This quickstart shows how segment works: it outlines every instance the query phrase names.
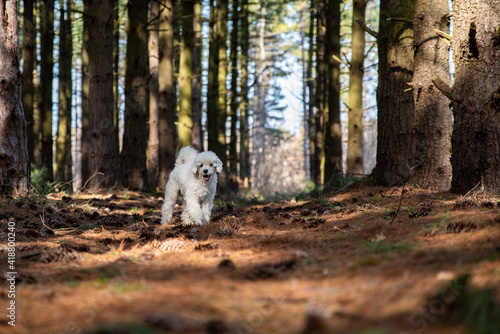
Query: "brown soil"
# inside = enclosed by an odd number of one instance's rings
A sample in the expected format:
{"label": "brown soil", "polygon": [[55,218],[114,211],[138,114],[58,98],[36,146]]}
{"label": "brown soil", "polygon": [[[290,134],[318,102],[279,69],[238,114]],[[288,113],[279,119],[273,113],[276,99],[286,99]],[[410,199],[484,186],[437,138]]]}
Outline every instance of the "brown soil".
{"label": "brown soil", "polygon": [[[448,193],[433,194],[418,190],[406,191],[400,202],[401,188],[380,188],[360,186],[344,193],[313,200],[237,206],[231,203],[216,205],[209,225],[192,228],[180,226],[180,207],[176,213],[173,226],[159,227],[162,198],[128,192],[100,195],[81,194],[77,196],[54,195],[40,199],[0,198],[0,275],[7,277],[7,240],[9,220],[16,223],[16,327],[9,326],[4,306],[0,320],[0,333],[443,333],[474,333],[474,321],[454,316],[455,301],[466,294],[461,288],[452,299],[440,291],[462,274],[470,274],[468,290],[493,292],[487,311],[498,312],[500,277],[500,211],[497,199],[484,196],[458,197]],[[0,303],[7,306],[9,287],[2,278]]]}

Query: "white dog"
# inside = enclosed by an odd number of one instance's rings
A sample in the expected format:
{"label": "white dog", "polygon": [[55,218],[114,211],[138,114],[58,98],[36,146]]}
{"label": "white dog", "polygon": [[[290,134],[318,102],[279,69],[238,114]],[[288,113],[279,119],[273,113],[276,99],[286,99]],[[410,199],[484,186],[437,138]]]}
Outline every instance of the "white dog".
{"label": "white dog", "polygon": [[165,197],[162,212],[161,224],[163,225],[171,222],[174,208],[179,192],[183,195],[184,207],[181,217],[184,225],[202,225],[209,222],[211,215],[218,177],[217,174],[222,172],[222,163],[215,153],[209,151],[200,153],[189,145],[181,149],[175,163],[175,167],[171,173],[165,189]]}

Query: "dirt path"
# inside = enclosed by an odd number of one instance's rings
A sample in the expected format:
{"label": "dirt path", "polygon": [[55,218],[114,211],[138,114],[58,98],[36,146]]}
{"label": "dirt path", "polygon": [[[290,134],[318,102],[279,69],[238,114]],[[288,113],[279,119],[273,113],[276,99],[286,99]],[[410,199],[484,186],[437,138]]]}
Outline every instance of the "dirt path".
{"label": "dirt path", "polygon": [[[122,193],[68,197],[54,196],[48,199],[1,199],[0,220],[0,274],[8,278],[8,246],[9,220],[16,224],[16,327],[9,325],[9,317],[1,316],[0,333],[481,333],[499,333],[500,277],[500,211],[497,199],[477,196],[462,198],[447,193],[433,194],[412,190],[405,193],[398,215],[401,189],[360,187],[345,193],[309,201],[237,206],[230,203],[216,205],[211,224],[197,228],[181,228],[178,211],[173,225],[159,228],[161,199],[138,194]],[[0,303],[5,306],[10,302],[8,281],[4,279],[1,286]],[[481,324],[474,314],[480,314],[484,320]]]}

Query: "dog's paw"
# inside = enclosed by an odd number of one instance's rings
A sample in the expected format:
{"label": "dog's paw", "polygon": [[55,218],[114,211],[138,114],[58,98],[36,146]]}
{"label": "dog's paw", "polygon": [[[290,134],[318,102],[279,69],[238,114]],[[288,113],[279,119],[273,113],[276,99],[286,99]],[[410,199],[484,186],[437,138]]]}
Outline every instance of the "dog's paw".
{"label": "dog's paw", "polygon": [[204,221],[199,220],[195,221],[183,222],[183,225],[186,226],[200,226],[204,225],[203,222]]}

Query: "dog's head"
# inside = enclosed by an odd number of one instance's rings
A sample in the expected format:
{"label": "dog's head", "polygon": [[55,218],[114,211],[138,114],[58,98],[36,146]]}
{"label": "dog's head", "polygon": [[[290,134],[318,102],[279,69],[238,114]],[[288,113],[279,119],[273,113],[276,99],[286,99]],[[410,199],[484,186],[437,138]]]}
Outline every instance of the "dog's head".
{"label": "dog's head", "polygon": [[204,180],[208,182],[214,174],[222,172],[222,163],[215,153],[210,151],[206,151],[208,152],[203,152],[198,154],[195,159],[192,166],[192,170],[193,174],[197,175]]}

